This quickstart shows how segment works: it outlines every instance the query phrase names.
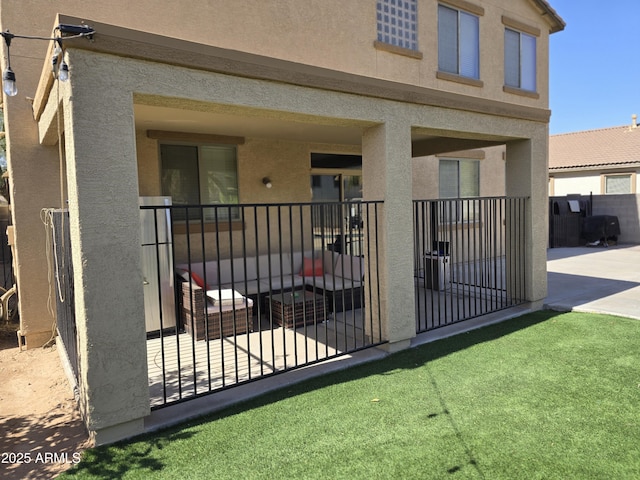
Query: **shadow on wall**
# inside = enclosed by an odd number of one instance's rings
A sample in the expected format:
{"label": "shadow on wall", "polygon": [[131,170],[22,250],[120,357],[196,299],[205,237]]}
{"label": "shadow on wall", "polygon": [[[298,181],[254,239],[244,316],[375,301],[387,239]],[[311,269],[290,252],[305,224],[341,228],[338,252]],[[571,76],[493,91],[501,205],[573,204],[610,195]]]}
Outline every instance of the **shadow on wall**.
{"label": "shadow on wall", "polygon": [[594,195],[592,209],[594,215],[612,215],[617,217],[620,227],[619,243],[630,244],[640,244],[640,194],[613,194],[611,195]]}

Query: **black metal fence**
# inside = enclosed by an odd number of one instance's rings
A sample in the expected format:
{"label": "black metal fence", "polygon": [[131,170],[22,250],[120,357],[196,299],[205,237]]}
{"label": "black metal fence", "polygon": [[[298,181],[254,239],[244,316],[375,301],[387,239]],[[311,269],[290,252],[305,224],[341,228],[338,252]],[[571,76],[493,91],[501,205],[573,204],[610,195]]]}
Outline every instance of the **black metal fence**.
{"label": "black metal fence", "polygon": [[526,198],[491,197],[479,198],[414,201],[414,276],[416,280],[416,332],[423,332],[473,318],[520,304],[525,300]]}
{"label": "black metal fence", "polygon": [[80,376],[80,368],[75,311],[73,268],[71,257],[71,247],[68,210],[47,210],[46,214],[45,225],[52,230],[50,232],[52,244],[53,268],[53,280],[55,284],[55,297],[56,323],[58,334],[58,341],[62,343],[76,381],[79,382]]}
{"label": "black metal fence", "polygon": [[[156,409],[385,343],[382,328],[378,266],[381,262],[378,234],[384,206],[382,202],[347,202],[336,203],[170,206],[162,204],[140,206],[144,295],[151,409]],[[517,305],[525,300],[526,198],[499,198],[414,201],[414,275],[416,282],[416,332],[422,332]],[[56,258],[58,331],[77,379],[79,371],[70,245],[67,213],[52,212],[54,250]]]}
{"label": "black metal fence", "polygon": [[6,290],[12,288],[14,282],[13,267],[12,254],[7,233],[7,227],[11,225],[10,217],[4,219],[0,219],[0,265],[2,269],[2,273],[0,281],[0,286]]}
{"label": "black metal fence", "polygon": [[379,254],[377,236],[382,202],[342,202],[336,203],[171,206],[141,206],[145,300],[147,316],[149,379],[152,409],[158,408],[384,343],[379,306],[378,274]]}

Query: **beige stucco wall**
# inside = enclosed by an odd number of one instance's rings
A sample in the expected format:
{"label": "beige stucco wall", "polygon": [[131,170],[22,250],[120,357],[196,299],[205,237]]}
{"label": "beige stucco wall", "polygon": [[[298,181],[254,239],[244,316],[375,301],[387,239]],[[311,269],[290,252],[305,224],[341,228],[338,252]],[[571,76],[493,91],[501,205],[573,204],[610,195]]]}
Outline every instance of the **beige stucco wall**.
{"label": "beige stucco wall", "polygon": [[588,194],[592,192],[595,194],[601,194],[601,182],[600,175],[589,172],[580,172],[582,173],[564,174],[553,174],[553,189],[555,191],[549,193],[555,196],[560,196],[570,194]]}
{"label": "beige stucco wall", "polygon": [[[16,246],[13,250],[16,279],[19,288],[20,328],[19,335],[26,348],[39,347],[51,338],[55,317],[47,307],[47,298],[56,296],[48,279],[46,257],[46,243],[41,215],[41,208],[60,207],[62,199],[60,193],[60,160],[57,146],[43,147],[38,144],[38,127],[34,120],[29,97],[33,97],[43,65],[42,57],[33,57],[33,42],[15,40],[11,47],[11,64],[17,78],[19,96],[12,98],[4,97],[3,113],[7,144],[8,171],[10,176],[10,193]],[[3,2],[0,8],[1,30],[11,29],[12,32],[25,31],[35,35],[42,33],[37,29],[31,30],[32,19],[25,16],[21,2]],[[2,68],[6,66],[6,58],[2,55]],[[28,284],[30,288],[20,288]],[[1,46],[4,53],[4,41]]]}
{"label": "beige stucco wall", "polygon": [[[374,48],[376,36],[376,4],[374,0],[324,0],[320,2],[301,2],[297,0],[243,0],[239,1],[213,0],[203,3],[182,2],[178,9],[161,0],[94,2],[71,0],[44,2],[37,0],[4,0],[8,12],[19,12],[22,18],[10,16],[2,26],[16,32],[24,26],[33,35],[48,35],[56,12],[181,39],[369,76],[525,105],[544,106],[548,105],[548,52],[549,26],[530,1],[494,0],[469,2],[484,8],[484,15],[480,17],[480,61],[482,88],[436,78],[437,62],[437,1],[418,1],[419,50],[424,55],[421,60]],[[538,100],[503,92],[503,32],[502,15],[539,29],[542,33],[538,39]],[[36,56],[41,59],[47,45],[41,45]]]}
{"label": "beige stucco wall", "polygon": [[[345,154],[360,153],[360,147],[344,145],[311,143],[249,137],[244,139],[244,143],[237,146],[238,184],[239,202],[243,204],[310,202],[312,198],[310,184],[311,167],[310,158],[311,153],[326,153]],[[230,258],[232,241],[235,255],[241,255],[243,250],[249,254],[266,254],[267,244],[263,219],[267,210],[248,208],[245,212],[245,226],[244,233],[239,230],[221,234],[210,232],[205,233],[205,244],[211,249],[203,254],[199,233],[192,233],[190,240],[181,231],[174,234],[174,253],[176,262],[197,261],[211,258],[219,253],[222,258]],[[149,138],[145,131],[136,131],[139,194],[143,196],[161,195],[160,170],[158,147],[161,141]],[[300,237],[298,211],[293,219],[283,218],[279,228],[273,222],[278,213],[276,209],[271,209],[271,244],[274,249],[282,239],[282,246],[287,252],[291,249],[299,252],[301,244],[310,250],[312,239]],[[256,213],[258,217],[260,239],[256,253],[255,233]],[[311,219],[310,209],[306,207],[303,211],[303,221],[308,225]],[[261,181],[266,176],[272,181],[273,187],[268,190]],[[293,244],[289,235],[291,220],[294,226]],[[238,229],[241,222],[235,222]]]}
{"label": "beige stucco wall", "polygon": [[[474,3],[485,8],[480,21],[481,71],[482,88],[437,78],[437,1],[420,2],[418,11],[419,49],[424,57],[417,59],[375,48],[376,28],[374,0],[303,2],[296,0],[249,0],[233,2],[218,0],[203,3],[184,3],[175,8],[160,0],[97,2],[70,0],[47,2],[36,0],[3,0],[0,15],[1,28],[19,34],[49,36],[57,13],[69,14],[92,21],[108,23],[157,34],[324,67],[331,69],[526,106],[547,108],[548,102],[548,36],[549,26],[530,1],[493,0]],[[11,46],[12,64],[18,80],[19,95],[5,109],[10,172],[14,189],[12,197],[16,206],[13,215],[16,232],[18,277],[23,272],[29,283],[19,281],[24,335],[33,337],[33,345],[40,343],[47,337],[52,319],[46,309],[44,298],[49,286],[44,267],[44,240],[39,218],[40,208],[59,207],[64,200],[59,191],[59,161],[57,147],[38,147],[36,128],[29,103],[23,98],[35,96],[36,84],[45,62],[47,43],[16,39]],[[538,99],[503,92],[502,50],[504,26],[500,21],[503,15],[541,30],[538,40]],[[158,180],[140,164],[140,194],[145,192]],[[138,135],[139,150],[150,148],[148,142]],[[38,175],[33,175],[30,164],[38,161]],[[38,197],[30,195],[31,187],[39,189]],[[283,195],[275,190],[267,193],[268,197]],[[47,183],[40,182],[40,175],[47,177]]]}
{"label": "beige stucco wall", "polygon": [[414,200],[435,199],[439,197],[439,162],[440,158],[461,159],[475,159],[479,161],[480,167],[480,196],[486,197],[491,196],[505,196],[505,170],[506,154],[504,145],[495,147],[488,147],[480,151],[456,152],[436,156],[416,157],[412,159],[413,169],[412,180],[412,191]]}

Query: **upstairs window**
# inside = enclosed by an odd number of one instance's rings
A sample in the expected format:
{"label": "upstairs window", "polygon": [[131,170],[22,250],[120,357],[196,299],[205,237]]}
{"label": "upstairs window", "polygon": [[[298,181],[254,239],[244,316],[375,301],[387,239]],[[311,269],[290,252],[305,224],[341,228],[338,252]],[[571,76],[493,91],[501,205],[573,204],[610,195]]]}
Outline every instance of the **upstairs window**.
{"label": "upstairs window", "polygon": [[438,5],[438,65],[439,71],[471,78],[478,79],[480,75],[479,56],[479,17],[475,15],[443,5]]}
{"label": "upstairs window", "polygon": [[377,0],[377,40],[383,43],[411,50],[418,50],[417,33],[417,0]]}
{"label": "upstairs window", "polygon": [[505,67],[505,86],[534,92],[537,90],[536,77],[536,37],[531,35],[508,28],[505,31],[504,59]]}

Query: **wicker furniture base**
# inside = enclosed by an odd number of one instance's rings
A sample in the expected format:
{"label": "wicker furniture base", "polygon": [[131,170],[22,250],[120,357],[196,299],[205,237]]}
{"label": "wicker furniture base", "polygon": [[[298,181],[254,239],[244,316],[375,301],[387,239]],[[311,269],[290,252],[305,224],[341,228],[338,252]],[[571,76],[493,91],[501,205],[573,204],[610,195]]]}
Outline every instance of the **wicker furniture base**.
{"label": "wicker furniture base", "polygon": [[210,314],[208,318],[208,331],[205,331],[205,319],[204,315],[194,318],[192,331],[191,313],[187,311],[184,312],[185,324],[185,331],[196,338],[196,340],[212,340],[222,337],[249,333],[252,322],[252,307],[247,308],[236,308],[234,318],[234,311]]}
{"label": "wicker furniture base", "polygon": [[323,322],[325,313],[325,301],[324,297],[305,290],[295,290],[297,291],[280,293],[266,297],[267,307],[270,311],[273,319],[276,324],[289,328],[299,327],[316,322]]}
{"label": "wicker furniture base", "polygon": [[333,291],[317,288],[317,290],[320,294],[324,294],[327,298],[327,304],[330,312],[337,313],[362,308],[362,291],[361,287],[356,287],[348,289]]}
{"label": "wicker furniture base", "polygon": [[[206,302],[205,292],[198,287],[194,287],[185,282],[182,286],[183,291],[182,318],[185,331],[197,340],[211,340],[226,336],[230,336],[247,333],[252,330],[253,323],[252,316],[252,302],[245,299],[245,303],[219,307],[211,306]],[[208,305],[209,312],[208,317],[208,331],[206,327],[206,320],[205,309]]]}

